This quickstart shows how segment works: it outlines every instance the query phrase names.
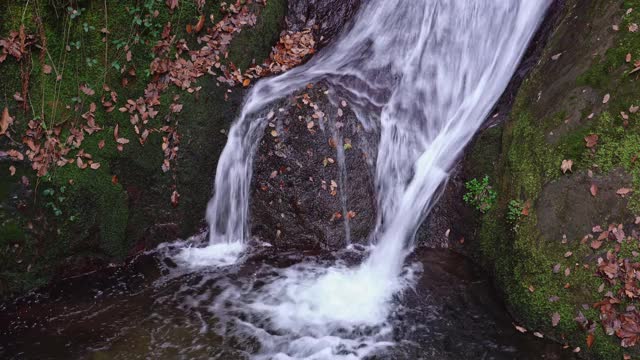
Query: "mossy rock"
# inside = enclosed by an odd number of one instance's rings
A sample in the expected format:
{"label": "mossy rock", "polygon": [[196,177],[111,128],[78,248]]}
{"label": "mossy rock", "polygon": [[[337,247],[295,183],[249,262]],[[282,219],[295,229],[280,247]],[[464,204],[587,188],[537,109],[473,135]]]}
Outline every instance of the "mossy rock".
{"label": "mossy rock", "polygon": [[[0,109],[7,106],[15,121],[11,132],[18,134],[25,130],[29,120],[40,117],[47,128],[57,125],[63,127],[63,138],[68,132],[67,128],[84,122],[81,116],[93,102],[98,105],[95,114],[96,123],[103,130],[85,138],[81,148],[101,165],[97,170],[78,168],[74,163],[50,170],[47,176],[38,179],[26,163],[13,163],[22,171],[12,178],[7,168],[0,166],[0,195],[8,197],[15,195],[15,189],[3,185],[5,181],[16,183],[24,174],[31,184],[31,195],[25,201],[28,211],[11,213],[20,227],[32,222],[47,227],[47,231],[28,230],[19,242],[25,258],[18,267],[8,261],[0,265],[0,294],[27,289],[44,283],[62,267],[72,263],[76,257],[96,257],[104,263],[121,261],[137,251],[154,246],[160,242],[193,235],[204,225],[204,214],[211,192],[217,159],[226,141],[226,136],[221,130],[227,130],[241,105],[245,89],[219,84],[212,75],[197,79],[202,91],[191,94],[172,87],[162,95],[159,115],[151,126],[158,128],[166,124],[176,128],[181,137],[178,159],[170,172],[163,172],[162,132],[152,132],[144,145],[138,143],[128,115],[117,110],[126,100],[141,97],[150,78],[147,70],[153,57],[152,50],[165,24],[170,22],[177,39],[184,38],[193,50],[198,46],[195,35],[186,33],[186,24],[196,24],[202,13],[210,26],[209,14],[218,22],[222,17],[219,0],[208,1],[201,11],[193,2],[185,1],[174,11],[169,11],[164,0],[144,0],[108,1],[82,0],[70,2],[16,1],[0,3],[0,38],[24,25],[26,34],[36,34],[40,45],[46,37],[45,52],[32,46],[30,58],[19,63],[11,57],[1,64],[0,90],[4,96]],[[243,29],[233,39],[229,49],[229,59],[241,67],[267,59],[284,23],[286,0],[273,0],[265,5],[251,4],[258,17],[257,26]],[[101,105],[103,83],[116,91],[119,99],[115,111],[109,112]],[[21,93],[24,73],[30,74],[28,112],[22,111],[22,104],[12,99],[16,92]],[[168,107],[176,95],[184,106],[182,112],[167,120]],[[119,152],[112,136],[117,123],[120,136],[132,140]],[[169,199],[174,188],[181,194],[180,203],[175,209]],[[84,83],[96,91],[96,95],[87,95],[79,89]],[[8,240],[13,225],[0,225]],[[2,137],[0,148],[16,147]],[[44,65],[53,67],[51,74],[44,74]],[[73,149],[67,158],[74,159],[78,149]],[[36,222],[35,213],[44,216],[44,220]],[[47,190],[56,194],[44,196],[41,191]],[[126,49],[132,53],[129,62]],[[13,252],[0,254],[11,257]]]}
{"label": "mossy rock", "polygon": [[[627,186],[640,191],[639,171],[633,159],[640,151],[638,133],[638,116],[628,112],[629,106],[639,102],[637,78],[628,74],[632,67],[625,63],[625,54],[631,53],[634,59],[639,56],[640,37],[626,30],[629,23],[640,22],[640,1],[591,1],[567,0],[564,12],[543,53],[542,58],[522,85],[502,135],[502,150],[496,169],[498,205],[482,218],[478,246],[482,263],[495,274],[496,284],[503,294],[514,317],[528,329],[541,332],[547,337],[581,349],[580,357],[598,359],[620,359],[625,352],[636,356],[636,349],[622,349],[619,338],[604,334],[599,318],[599,311],[590,306],[604,297],[598,290],[603,281],[596,273],[596,259],[605,252],[595,252],[584,238],[596,224],[605,227],[610,223],[631,223],[639,207],[635,193],[629,198],[621,198],[615,190]],[[506,221],[507,205],[511,199],[529,204],[528,213],[515,225]],[[594,342],[590,348],[586,342],[587,334],[574,319],[580,313],[596,324]],[[599,138],[595,147],[587,149],[584,137],[591,134],[598,134]],[[563,174],[560,167],[563,160],[573,160],[572,170]],[[483,152],[483,141],[478,141],[469,152]],[[628,252],[635,245],[623,241],[621,253]],[[553,327],[551,319],[553,313],[560,314],[560,323]],[[590,192],[590,184],[596,184],[599,192],[594,197]],[[611,24],[618,24],[621,31],[614,31]],[[604,94],[609,94],[610,100],[603,102]],[[627,111],[627,121],[619,114]],[[630,14],[626,13],[627,8],[635,8]]]}

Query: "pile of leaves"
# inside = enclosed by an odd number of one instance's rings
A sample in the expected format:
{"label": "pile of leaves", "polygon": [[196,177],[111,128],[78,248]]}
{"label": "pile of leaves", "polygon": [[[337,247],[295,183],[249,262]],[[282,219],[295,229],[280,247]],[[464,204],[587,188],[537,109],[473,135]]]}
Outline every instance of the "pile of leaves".
{"label": "pile of leaves", "polygon": [[[76,120],[55,126],[55,115],[45,114],[28,121],[28,128],[22,136],[22,146],[0,153],[0,156],[8,156],[18,161],[28,159],[39,177],[47,174],[53,166],[64,166],[75,163],[81,169],[98,169],[101,165],[93,160],[93,156],[81,148],[85,137],[103,130],[95,121],[96,103],[100,103],[106,113],[116,110],[127,114],[139,143],[144,145],[151,133],[160,133],[162,137],[162,149],[164,160],[161,166],[164,172],[171,171],[177,161],[180,141],[177,116],[183,109],[179,95],[173,96],[163,123],[158,125],[162,94],[172,85],[191,94],[202,89],[196,84],[198,79],[206,75],[215,76],[219,84],[248,86],[253,79],[285,71],[303,62],[305,57],[315,52],[315,42],[310,31],[295,32],[284,32],[266,61],[243,72],[227,59],[229,46],[233,38],[245,27],[255,26],[257,19],[255,3],[266,5],[266,0],[237,0],[234,4],[221,3],[220,12],[225,15],[215,23],[213,14],[207,18],[200,14],[197,23],[185,26],[187,34],[196,36],[197,49],[190,49],[188,40],[176,38],[174,26],[170,22],[164,25],[160,37],[152,48],[155,57],[149,66],[150,79],[142,96],[121,101],[116,90],[106,84],[102,84],[102,91],[97,92],[86,84],[79,85],[78,94],[66,108],[77,114]],[[22,64],[29,55],[31,45],[46,47],[46,38],[24,33],[26,29],[22,25],[18,31],[12,31],[7,38],[0,39],[0,64],[10,55]],[[127,86],[128,79],[136,77],[136,70],[132,63],[132,53],[127,44],[124,48],[126,63],[118,67],[123,88]],[[0,121],[0,135],[12,139],[10,132],[15,119],[5,106]],[[118,124],[113,130],[113,140],[119,152],[132,140],[120,134]],[[13,99],[27,106],[29,95],[27,81],[21,92],[16,92]],[[43,61],[43,72],[61,82],[62,76],[55,67],[47,64]],[[179,0],[166,0],[167,11],[173,11],[180,6]],[[178,195],[174,188],[171,198],[173,205],[177,206]],[[106,43],[109,32],[107,28],[100,30]],[[206,2],[200,0],[196,2],[201,12]],[[103,139],[99,144],[100,150],[106,145]]]}
{"label": "pile of leaves", "polygon": [[[640,313],[634,304],[640,296],[639,282],[640,278],[640,253],[634,250],[629,257],[620,253],[624,241],[634,245],[640,243],[639,234],[634,228],[629,235],[625,235],[623,224],[612,224],[604,231],[598,226],[593,229],[595,233],[599,235],[596,240],[591,241],[591,248],[599,250],[603,243],[613,243],[613,248],[597,258],[597,274],[605,281],[598,290],[603,293],[606,283],[613,289],[604,293],[604,299],[594,304],[593,307],[599,310],[601,323],[606,334],[615,335],[620,338],[622,347],[631,347],[637,344],[640,339]],[[636,224],[640,223],[640,218],[637,218]],[[588,326],[587,331],[593,331]]]}

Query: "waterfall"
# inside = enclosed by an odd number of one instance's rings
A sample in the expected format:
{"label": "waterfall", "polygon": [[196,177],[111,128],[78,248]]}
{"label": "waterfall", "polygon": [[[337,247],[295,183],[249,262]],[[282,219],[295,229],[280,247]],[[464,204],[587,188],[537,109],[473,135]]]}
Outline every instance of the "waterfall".
{"label": "waterfall", "polygon": [[[267,330],[260,335],[264,358],[323,358],[335,358],[337,349],[348,347],[359,357],[378,345],[389,345],[382,335],[388,331],[385,325],[393,295],[410,282],[411,270],[403,269],[405,258],[411,251],[416,230],[437,197],[438,190],[447,180],[450,169],[505,89],[551,0],[369,0],[363,4],[350,29],[306,64],[281,75],[259,81],[248,94],[240,115],[232,127],[217,167],[214,195],[207,208],[207,219],[210,225],[210,247],[202,249],[188,249],[183,258],[191,262],[213,257],[212,263],[231,263],[237,257],[249,235],[249,198],[254,153],[266,126],[273,103],[310,83],[322,80],[362,101],[355,113],[365,129],[376,129],[380,134],[376,167],[377,222],[371,238],[375,244],[366,260],[356,269],[338,265],[328,268],[305,264],[282,271],[279,278],[255,293],[231,286],[222,297],[228,304],[233,302],[236,311],[250,311],[258,318],[290,336],[269,337]],[[370,337],[343,335],[363,326],[377,327]],[[219,315],[227,310],[215,307]]]}

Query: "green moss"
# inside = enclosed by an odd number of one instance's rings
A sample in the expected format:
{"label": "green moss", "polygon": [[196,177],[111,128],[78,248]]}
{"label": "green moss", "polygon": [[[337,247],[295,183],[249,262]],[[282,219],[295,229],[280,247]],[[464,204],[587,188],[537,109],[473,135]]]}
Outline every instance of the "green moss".
{"label": "green moss", "polygon": [[[597,309],[583,309],[582,304],[592,305],[603,297],[597,290],[603,281],[595,273],[592,249],[573,238],[563,245],[558,239],[545,239],[539,231],[536,209],[536,203],[545,185],[563,175],[559,168],[563,159],[572,159],[574,172],[594,167],[606,173],[620,166],[633,175],[635,188],[640,188],[640,176],[634,159],[640,152],[640,141],[637,115],[630,115],[629,124],[625,127],[621,116],[611,116],[627,110],[631,104],[637,105],[637,83],[623,71],[625,53],[631,52],[634,59],[639,57],[640,42],[636,35],[621,30],[614,49],[608,51],[605,59],[597,63],[579,79],[577,86],[586,84],[603,89],[611,95],[607,112],[560,137],[552,146],[545,136],[562,125],[567,113],[563,111],[544,117],[537,117],[536,102],[530,100],[555,79],[546,79],[541,67],[536,68],[519,90],[510,121],[505,125],[502,141],[503,156],[497,167],[499,204],[482,218],[480,232],[480,251],[485,264],[494,271],[498,287],[504,292],[507,303],[516,317],[525,327],[543,332],[545,336],[580,347],[585,357],[602,359],[621,358],[623,352],[616,337],[604,334],[600,326],[596,326],[596,340],[591,349],[587,349],[585,333],[574,319],[580,311],[590,320],[599,323]],[[531,202],[529,216],[523,217],[516,232],[510,231],[505,219],[509,199]],[[594,132],[600,136],[595,153],[585,147],[584,137]],[[624,243],[621,254],[629,253],[637,247],[636,243]],[[556,328],[551,325],[551,314],[558,312],[562,319]],[[629,15],[620,26],[624,30],[628,22],[640,22]],[[640,210],[635,196],[630,202],[632,209]],[[625,8],[640,6],[639,1],[625,3]],[[556,274],[552,270],[556,264],[560,264],[560,271]],[[570,269],[570,276],[563,275],[566,268]],[[548,300],[552,296],[560,298],[554,302]],[[572,255],[565,259],[564,254],[570,251]]]}
{"label": "green moss", "polygon": [[229,59],[240,69],[246,69],[253,64],[261,64],[264,60],[268,58],[271,48],[279,40],[279,33],[283,23],[287,5],[287,0],[270,0],[261,12],[256,26],[242,31],[238,36],[233,39],[229,49],[230,54]]}

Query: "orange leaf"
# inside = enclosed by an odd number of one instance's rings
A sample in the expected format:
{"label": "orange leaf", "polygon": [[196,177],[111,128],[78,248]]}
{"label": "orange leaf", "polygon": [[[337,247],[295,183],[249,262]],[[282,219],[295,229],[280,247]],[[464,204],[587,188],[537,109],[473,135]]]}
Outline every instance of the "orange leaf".
{"label": "orange leaf", "polygon": [[243,84],[244,87],[248,87],[250,84],[250,79],[246,78],[248,79],[244,79]]}
{"label": "orange leaf", "polygon": [[205,22],[205,18],[204,15],[201,15],[198,22],[195,26],[194,28],[194,32],[197,33],[201,31],[203,27]]}
{"label": "orange leaf", "polygon": [[586,343],[588,348],[590,349],[592,347],[593,343],[595,340],[595,336],[593,334],[589,334],[586,339]]}

